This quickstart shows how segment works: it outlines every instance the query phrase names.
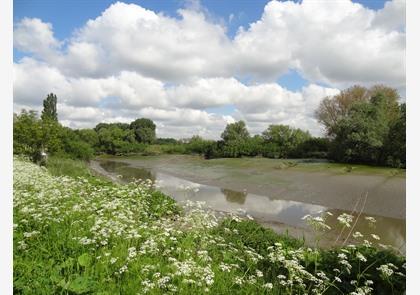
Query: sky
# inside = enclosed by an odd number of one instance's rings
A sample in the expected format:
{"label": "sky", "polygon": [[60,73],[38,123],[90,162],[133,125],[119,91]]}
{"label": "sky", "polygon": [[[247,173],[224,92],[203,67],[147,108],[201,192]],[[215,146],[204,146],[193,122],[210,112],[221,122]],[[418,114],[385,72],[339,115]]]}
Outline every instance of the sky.
{"label": "sky", "polygon": [[101,122],[129,122],[142,117],[150,118],[157,124],[157,137],[185,138],[194,135],[217,139],[227,124],[243,119],[252,134],[261,133],[271,124],[286,124],[309,131],[317,137],[323,134],[322,126],[317,122],[314,113],[321,100],[355,84],[369,86],[381,83],[397,89],[405,100],[405,0],[382,1],[316,0],[309,1],[215,0],[139,0],[135,1],[83,0],[14,0],[14,112],[29,108],[41,111],[43,99],[52,92],[58,96],[58,115],[61,123],[72,128],[90,128]]}

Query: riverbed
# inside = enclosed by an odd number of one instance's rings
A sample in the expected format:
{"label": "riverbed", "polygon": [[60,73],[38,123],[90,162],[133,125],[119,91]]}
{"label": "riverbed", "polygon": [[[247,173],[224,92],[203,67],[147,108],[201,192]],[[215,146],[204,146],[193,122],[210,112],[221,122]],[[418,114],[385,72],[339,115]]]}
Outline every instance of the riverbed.
{"label": "riverbed", "polygon": [[[195,156],[173,155],[162,156],[110,157],[91,162],[94,169],[116,181],[126,182],[136,179],[151,179],[159,189],[181,203],[188,200],[205,202],[208,207],[214,210],[224,212],[240,212],[250,215],[263,225],[268,226],[279,232],[288,231],[292,236],[311,238],[310,230],[302,217],[308,214],[319,215],[329,211],[334,215],[327,217],[327,224],[333,228],[326,236],[326,244],[334,245],[346,239],[348,230],[336,241],[342,229],[335,218],[342,213],[353,214],[358,221],[354,230],[363,233],[366,239],[377,244],[390,245],[404,252],[405,246],[405,176],[397,170],[365,167],[356,165],[347,167],[328,163],[309,161],[288,161],[256,158],[250,159],[225,159],[205,160]],[[364,217],[373,216],[376,220],[374,227]],[[379,241],[372,238],[371,233],[381,236]],[[348,242],[356,242],[350,235]]]}

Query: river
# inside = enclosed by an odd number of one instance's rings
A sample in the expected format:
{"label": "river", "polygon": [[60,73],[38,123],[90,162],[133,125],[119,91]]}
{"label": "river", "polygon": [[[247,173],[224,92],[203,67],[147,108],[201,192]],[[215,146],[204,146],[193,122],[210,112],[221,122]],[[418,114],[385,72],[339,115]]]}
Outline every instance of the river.
{"label": "river", "polygon": [[[206,206],[214,210],[224,212],[237,212],[249,214],[258,222],[280,233],[286,231],[296,237],[305,237],[309,244],[314,243],[314,235],[302,217],[308,214],[317,216],[328,211],[334,215],[327,217],[327,224],[332,228],[321,241],[321,245],[328,246],[340,244],[347,238],[349,230],[345,230],[338,240],[342,227],[337,221],[337,216],[343,213],[353,214],[357,222],[353,230],[361,232],[366,239],[378,245],[382,244],[391,246],[405,253],[405,177],[395,177],[383,174],[360,174],[336,173],[305,164],[287,169],[279,169],[272,165],[276,160],[263,159],[259,160],[250,159],[229,161],[217,160],[203,160],[194,156],[170,156],[132,157],[119,157],[97,160],[92,163],[92,168],[118,181],[126,182],[136,179],[151,179],[158,189],[181,203],[188,200],[205,202]],[[374,225],[366,220],[369,215],[377,220]],[[350,235],[347,243],[356,243],[355,239]],[[375,234],[380,237],[379,242],[370,235]]]}

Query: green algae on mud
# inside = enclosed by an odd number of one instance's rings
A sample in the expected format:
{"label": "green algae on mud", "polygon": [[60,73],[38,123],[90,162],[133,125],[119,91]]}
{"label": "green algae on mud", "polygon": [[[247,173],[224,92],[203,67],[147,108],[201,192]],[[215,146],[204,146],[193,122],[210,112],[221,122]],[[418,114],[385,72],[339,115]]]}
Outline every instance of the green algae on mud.
{"label": "green algae on mud", "polygon": [[187,164],[191,163],[205,167],[209,167],[221,165],[227,168],[248,168],[266,170],[276,169],[284,170],[282,169],[313,172],[326,172],[340,174],[344,174],[379,175],[392,177],[396,176],[401,177],[405,177],[405,169],[377,166],[358,164],[337,163],[322,159],[273,159],[261,157],[224,158],[220,158],[205,160],[201,156],[183,155],[169,155],[147,156],[140,155],[124,156],[118,156],[118,157],[106,155],[98,158],[107,159],[112,159],[116,158],[125,159],[140,159],[146,161],[159,161],[171,163],[183,163]]}

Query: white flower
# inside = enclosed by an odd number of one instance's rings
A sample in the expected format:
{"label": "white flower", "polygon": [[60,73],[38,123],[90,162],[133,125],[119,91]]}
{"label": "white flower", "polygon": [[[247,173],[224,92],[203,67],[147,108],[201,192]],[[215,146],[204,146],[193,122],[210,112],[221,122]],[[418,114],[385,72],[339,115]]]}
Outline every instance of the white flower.
{"label": "white flower", "polygon": [[363,233],[362,235],[361,233],[357,231],[358,232],[353,233],[353,237],[355,238],[359,238],[363,237]]}
{"label": "white flower", "polygon": [[389,264],[385,264],[383,265],[382,265],[375,269],[382,271],[381,272],[385,277],[389,277],[394,273],[393,268],[392,270]]}
{"label": "white flower", "polygon": [[379,236],[375,234],[371,234],[372,238],[377,239],[375,240],[380,240],[380,237]]}
{"label": "white flower", "polygon": [[339,278],[340,277],[335,276],[334,280],[340,283],[341,282],[343,281]]}
{"label": "white flower", "polygon": [[351,224],[353,220],[353,216],[349,214],[345,213],[343,213],[337,217],[337,219],[339,222],[341,224],[347,227],[351,227]]}
{"label": "white flower", "polygon": [[372,223],[376,223],[376,219],[374,217],[366,216],[365,219],[366,220]]}
{"label": "white flower", "polygon": [[271,289],[273,288],[273,284],[271,283],[267,283],[261,286],[264,288]]}
{"label": "white flower", "polygon": [[359,252],[358,253],[357,251],[356,256],[360,261],[365,262],[368,260],[363,256],[364,255]]}

